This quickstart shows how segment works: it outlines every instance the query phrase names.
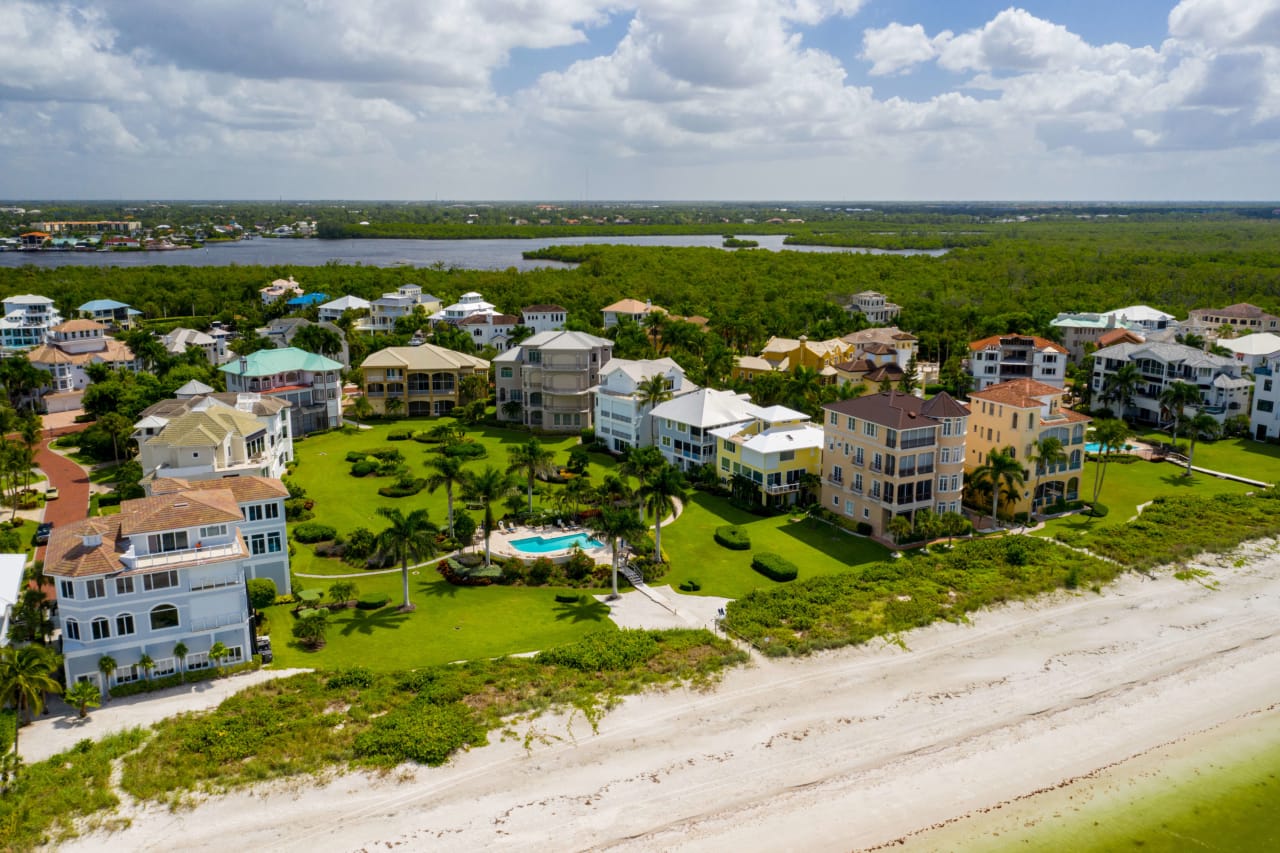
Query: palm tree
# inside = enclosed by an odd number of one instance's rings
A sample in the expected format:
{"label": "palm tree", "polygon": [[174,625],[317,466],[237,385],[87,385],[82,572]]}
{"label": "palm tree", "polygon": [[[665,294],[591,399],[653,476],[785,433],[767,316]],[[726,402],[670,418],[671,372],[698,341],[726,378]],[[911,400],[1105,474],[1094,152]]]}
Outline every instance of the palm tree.
{"label": "palm tree", "polygon": [[608,599],[614,600],[619,598],[617,578],[620,552],[619,540],[637,537],[645,531],[645,526],[638,513],[629,507],[623,508],[605,507],[600,514],[589,519],[588,524],[592,530],[608,540],[612,553],[612,591]]}
{"label": "palm tree", "polygon": [[1176,381],[1169,384],[1160,394],[1159,401],[1164,408],[1168,409],[1173,419],[1172,443],[1176,451],[1178,433],[1184,417],[1185,406],[1201,403],[1201,394],[1197,386],[1183,381]]}
{"label": "palm tree", "polygon": [[998,507],[1000,490],[1004,488],[1012,491],[1025,482],[1027,472],[1016,459],[1014,449],[1009,445],[1002,450],[993,450],[988,453],[986,462],[974,471],[973,478],[976,483],[990,484],[992,491],[992,524],[998,527]]}
{"label": "palm tree", "polygon": [[665,467],[669,464],[658,447],[654,446],[632,448],[618,468],[619,474],[625,478],[634,478],[642,483],[654,473]]}
{"label": "palm tree", "polygon": [[1131,405],[1137,389],[1143,380],[1142,374],[1136,364],[1128,361],[1118,369],[1107,381],[1103,396],[1104,400],[1119,403],[1121,416],[1127,407]]}
{"label": "palm tree", "polygon": [[146,678],[150,680],[152,672],[155,666],[155,660],[149,655],[144,653],[140,658],[137,665],[143,671]]}
{"label": "palm tree", "polygon": [[480,474],[470,473],[464,485],[464,494],[468,500],[479,502],[484,506],[483,528],[485,541],[485,566],[491,565],[490,537],[495,521],[492,508],[494,502],[500,501],[513,491],[515,485],[510,475],[493,466],[487,466]]}
{"label": "palm tree", "polygon": [[601,504],[607,507],[612,507],[619,501],[625,501],[630,502],[633,492],[625,480],[617,474],[606,474],[596,492]]}
{"label": "palm tree", "polygon": [[954,536],[959,535],[967,531],[971,525],[964,515],[958,512],[947,512],[940,515],[941,530],[948,538],[948,546],[952,546]]}
{"label": "palm tree", "polygon": [[189,652],[189,650],[185,643],[180,641],[174,645],[173,653],[178,662],[181,683],[185,683],[185,659]]}
{"label": "palm tree", "polygon": [[1038,491],[1043,477],[1053,467],[1067,462],[1069,458],[1068,454],[1061,440],[1054,436],[1045,436],[1034,442],[1032,455],[1029,461],[1032,465],[1035,472],[1035,491]]}
{"label": "palm tree", "polygon": [[589,472],[585,472],[567,482],[562,491],[565,498],[572,503],[574,517],[577,517],[581,503],[590,501],[594,489],[590,481]]}
{"label": "palm tree", "polygon": [[1188,420],[1188,427],[1190,434],[1190,445],[1187,460],[1187,466],[1183,476],[1189,477],[1192,472],[1194,455],[1197,438],[1202,435],[1209,439],[1217,436],[1221,426],[1213,416],[1205,412],[1200,412]]}
{"label": "palm tree", "polygon": [[[674,392],[670,389],[668,377],[663,373],[659,373],[645,379],[638,383],[636,391],[637,415],[642,418],[654,408],[664,402],[671,400]],[[650,428],[650,441],[653,442],[656,429],[656,419],[649,418]]]}
{"label": "palm tree", "polygon": [[799,366],[792,371],[790,376],[785,383],[785,392],[788,403],[795,408],[803,410],[812,414],[820,397],[822,388],[820,374],[814,368]]}
{"label": "palm tree", "polygon": [[217,641],[213,643],[208,652],[208,657],[214,661],[219,675],[222,675],[223,661],[229,654],[229,650],[225,644],[221,641]]}
{"label": "palm tree", "polygon": [[453,491],[455,486],[461,486],[466,478],[461,459],[449,456],[439,456],[429,461],[428,466],[431,471],[427,479],[427,486],[429,493],[434,493],[439,487],[444,487],[446,492],[447,504],[448,531],[451,538],[454,534],[454,514]]}
{"label": "palm tree", "polygon": [[299,618],[292,627],[293,636],[312,648],[317,648],[323,645],[328,624],[329,611],[323,609],[316,609],[303,618]]}
{"label": "palm tree", "polygon": [[431,558],[436,553],[435,536],[437,528],[429,522],[427,509],[415,509],[405,516],[398,507],[378,507],[376,512],[388,520],[389,526],[378,535],[378,548],[384,554],[401,563],[404,602],[400,610],[407,612],[415,609],[409,598],[408,568],[410,559],[421,562]]}
{"label": "palm tree", "polygon": [[79,718],[87,718],[87,709],[100,707],[101,701],[101,693],[97,686],[89,681],[78,681],[65,692],[64,698],[67,703],[77,708]]}
{"label": "palm tree", "polygon": [[358,595],[358,589],[355,583],[349,580],[341,579],[329,585],[327,593],[330,600],[334,605],[344,606]]}
{"label": "palm tree", "polygon": [[655,544],[654,561],[662,563],[661,538],[662,521],[668,514],[674,512],[676,501],[684,502],[688,497],[687,482],[682,472],[674,466],[664,465],[643,482],[639,490],[639,494],[644,508],[653,514],[655,522]]}
{"label": "palm tree", "polygon": [[103,691],[109,693],[110,685],[110,679],[117,668],[117,664],[114,658],[104,655],[99,658],[98,667],[103,676]]}
{"label": "palm tree", "polygon": [[531,438],[527,443],[508,451],[509,460],[508,473],[522,472],[527,476],[528,509],[531,514],[533,510],[533,489],[536,476],[550,471],[554,460],[554,453],[543,446],[537,438]]}
{"label": "palm tree", "polygon": [[1094,422],[1094,440],[1099,446],[1099,457],[1097,467],[1095,471],[1095,484],[1092,502],[1097,503],[1105,476],[1106,469],[1111,451],[1120,448],[1124,442],[1131,434],[1131,430],[1123,420],[1117,419],[1105,419]]}
{"label": "palm tree", "polygon": [[901,544],[902,540],[911,533],[913,528],[912,523],[909,517],[905,515],[895,515],[889,522],[887,526],[887,532],[893,537],[895,544]]}
{"label": "palm tree", "polygon": [[58,667],[57,656],[45,646],[30,645],[21,647],[6,646],[0,649],[0,706],[14,705],[18,712],[14,734],[14,752],[16,756],[18,745],[18,730],[24,718],[29,721],[43,710],[45,693],[56,693],[61,691],[61,686],[52,674]]}
{"label": "palm tree", "polygon": [[913,525],[914,532],[928,544],[932,540],[937,537],[942,528],[942,518],[929,508],[923,508],[914,512]]}

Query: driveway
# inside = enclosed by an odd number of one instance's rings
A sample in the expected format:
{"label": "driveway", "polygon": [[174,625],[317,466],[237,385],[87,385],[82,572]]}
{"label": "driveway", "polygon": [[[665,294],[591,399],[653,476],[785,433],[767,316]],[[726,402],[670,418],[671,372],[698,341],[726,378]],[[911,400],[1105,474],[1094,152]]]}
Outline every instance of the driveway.
{"label": "driveway", "polygon": [[[49,486],[59,488],[59,498],[45,504],[44,521],[54,523],[55,529],[87,518],[89,495],[89,478],[85,470],[76,463],[50,449],[49,442],[52,437],[83,429],[85,425],[75,425],[79,428],[65,428],[48,431],[50,435],[43,440],[37,449],[36,463],[49,479]],[[36,559],[44,560],[46,547],[40,546],[36,552]]]}

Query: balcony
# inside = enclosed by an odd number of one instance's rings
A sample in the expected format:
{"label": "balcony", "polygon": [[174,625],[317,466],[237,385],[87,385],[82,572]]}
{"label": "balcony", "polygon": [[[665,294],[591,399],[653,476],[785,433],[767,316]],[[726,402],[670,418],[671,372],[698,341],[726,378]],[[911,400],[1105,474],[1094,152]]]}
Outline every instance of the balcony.
{"label": "balcony", "polygon": [[[144,570],[183,565],[193,565],[247,556],[247,553],[239,541],[222,545],[217,545],[132,557],[132,570]],[[127,553],[121,558],[127,561],[131,557]]]}
{"label": "balcony", "polygon": [[838,488],[844,488],[844,483],[843,478],[837,478],[828,476],[824,481],[828,484],[834,486]]}
{"label": "balcony", "polygon": [[779,484],[767,485],[763,488],[767,494],[773,495],[789,493],[799,491],[801,487],[800,482],[794,483],[785,483]]}
{"label": "balcony", "polygon": [[237,613],[228,613],[191,620],[190,630],[194,632],[210,631],[225,627],[245,624],[248,620],[248,614],[242,611]]}
{"label": "balcony", "polygon": [[906,450],[916,448],[932,446],[936,444],[936,438],[932,436],[908,439],[903,440],[900,444],[901,449]]}
{"label": "balcony", "polygon": [[569,372],[579,372],[586,371],[588,366],[584,363],[572,362],[550,362],[544,361],[542,364],[542,369],[551,372],[556,372],[560,373]]}
{"label": "balcony", "polygon": [[1273,375],[1272,370],[1268,367],[1262,366],[1260,367],[1254,368],[1253,373],[1257,376],[1265,376],[1269,377]]}

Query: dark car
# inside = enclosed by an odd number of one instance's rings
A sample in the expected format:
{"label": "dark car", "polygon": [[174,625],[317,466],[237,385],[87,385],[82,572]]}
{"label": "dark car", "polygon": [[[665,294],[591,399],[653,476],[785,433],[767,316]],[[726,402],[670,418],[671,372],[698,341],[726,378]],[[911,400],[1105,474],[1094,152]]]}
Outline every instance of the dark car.
{"label": "dark car", "polygon": [[36,529],[35,540],[36,544],[40,545],[44,545],[48,543],[51,532],[54,526],[52,522],[44,522],[39,524]]}
{"label": "dark car", "polygon": [[271,663],[273,659],[273,655],[270,636],[259,636],[256,640],[256,653],[261,656],[262,663]]}

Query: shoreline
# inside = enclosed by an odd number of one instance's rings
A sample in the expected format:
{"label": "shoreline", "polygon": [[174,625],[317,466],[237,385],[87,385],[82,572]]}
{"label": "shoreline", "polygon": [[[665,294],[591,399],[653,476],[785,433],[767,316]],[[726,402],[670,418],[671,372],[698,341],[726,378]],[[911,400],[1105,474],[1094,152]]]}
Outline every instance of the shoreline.
{"label": "shoreline", "polygon": [[975,613],[968,624],[941,623],[910,633],[906,650],[885,642],[793,659],[757,660],[707,692],[683,690],[628,698],[603,718],[595,734],[580,717],[557,715],[512,724],[513,735],[460,755],[442,768],[405,767],[386,775],[339,771],[322,784],[300,778],[202,800],[191,810],[174,812],[155,806],[120,813],[133,824],[117,834],[90,834],[65,844],[68,850],[160,849],[179,832],[187,849],[220,849],[228,837],[278,850],[358,849],[376,845],[465,850],[489,845],[538,850],[595,847],[625,850],[843,850],[881,846],[1090,774],[1253,712],[1280,698],[1280,560],[1266,541],[1245,546],[1246,565],[1235,569],[1233,557],[1211,558],[1215,584],[1175,580],[1168,568],[1155,577],[1132,573],[1096,593],[1064,593]]}

